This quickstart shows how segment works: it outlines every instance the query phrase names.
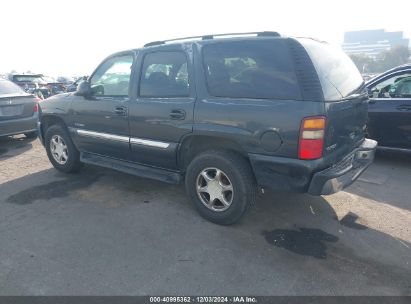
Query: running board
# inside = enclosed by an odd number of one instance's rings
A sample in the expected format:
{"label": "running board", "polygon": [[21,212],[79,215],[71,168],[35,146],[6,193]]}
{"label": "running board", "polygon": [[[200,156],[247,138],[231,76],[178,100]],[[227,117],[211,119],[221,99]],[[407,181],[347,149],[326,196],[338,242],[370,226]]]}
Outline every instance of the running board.
{"label": "running board", "polygon": [[411,154],[411,149],[399,148],[390,147],[384,146],[377,146],[377,150],[393,152],[399,152],[404,153]]}
{"label": "running board", "polygon": [[148,178],[174,184],[177,184],[181,182],[183,178],[182,175],[177,172],[170,171],[162,169],[150,167],[138,164],[120,160],[110,158],[90,153],[82,152],[80,155],[80,161],[85,163],[112,169],[144,178]]}

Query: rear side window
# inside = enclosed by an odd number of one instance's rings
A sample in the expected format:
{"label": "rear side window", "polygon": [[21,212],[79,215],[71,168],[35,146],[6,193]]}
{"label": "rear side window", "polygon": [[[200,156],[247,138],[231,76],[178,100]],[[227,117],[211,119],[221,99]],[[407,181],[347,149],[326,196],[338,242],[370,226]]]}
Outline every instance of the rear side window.
{"label": "rear side window", "polygon": [[5,94],[11,94],[20,93],[24,93],[24,91],[17,85],[12,82],[5,80],[0,80],[0,95]]}
{"label": "rear side window", "polygon": [[306,49],[317,71],[323,90],[324,98],[329,101],[334,100],[339,100],[344,97],[346,97],[360,87],[363,82],[363,78],[357,68],[349,57],[340,49],[325,43],[318,42],[311,39],[305,39],[303,38],[298,40]]}
{"label": "rear side window", "polygon": [[210,95],[218,97],[268,99],[302,99],[294,70],[292,61],[287,47],[282,40],[267,40],[265,41],[246,41],[224,42],[207,45],[203,47],[203,61],[206,75],[207,85]]}
{"label": "rear side window", "polygon": [[185,53],[181,52],[167,51],[157,52],[147,54],[144,58],[141,78],[140,83],[139,95],[143,97],[185,97],[189,96],[189,77],[187,67],[187,57]]}

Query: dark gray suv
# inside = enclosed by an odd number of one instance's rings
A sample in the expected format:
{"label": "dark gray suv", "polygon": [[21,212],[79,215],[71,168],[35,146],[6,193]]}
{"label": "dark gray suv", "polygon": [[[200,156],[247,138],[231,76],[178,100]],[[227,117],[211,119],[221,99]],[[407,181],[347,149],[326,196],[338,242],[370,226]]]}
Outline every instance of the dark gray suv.
{"label": "dark gray suv", "polygon": [[242,35],[216,35],[152,42],[142,48],[113,54],[101,63],[87,81],[80,84],[76,92],[59,95],[48,99],[40,104],[39,133],[53,167],[65,172],[78,171],[84,162],[173,183],[185,182],[188,194],[202,216],[211,221],[221,224],[231,224],[239,220],[255,200],[258,186],[294,192],[307,192],[314,195],[331,194],[351,184],[372,162],[376,145],[375,141],[363,138],[367,115],[368,97],[360,74],[351,61],[342,51],[312,39],[282,37],[273,31]]}

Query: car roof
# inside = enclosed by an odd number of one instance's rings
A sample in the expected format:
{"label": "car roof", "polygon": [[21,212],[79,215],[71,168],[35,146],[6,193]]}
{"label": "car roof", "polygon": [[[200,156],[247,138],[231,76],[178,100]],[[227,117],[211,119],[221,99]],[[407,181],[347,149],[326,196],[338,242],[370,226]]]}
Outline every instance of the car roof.
{"label": "car roof", "polygon": [[410,70],[411,68],[411,64],[406,64],[398,66],[386,71],[387,72],[381,73],[384,74],[389,74],[394,72]]}
{"label": "car roof", "polygon": [[159,47],[172,45],[197,44],[203,44],[208,43],[211,41],[231,41],[252,40],[272,38],[285,38],[276,32],[268,31],[264,31],[260,32],[256,32],[234,33],[216,34],[197,36],[184,37],[180,38],[176,38],[165,40],[153,41],[145,44],[143,47],[120,51],[112,54],[105,59],[112,57],[133,52],[137,52],[144,49],[154,47]]}
{"label": "car roof", "polygon": [[156,41],[150,42],[145,44],[144,47],[156,46],[171,43],[177,43],[192,42],[207,41],[222,38],[228,39],[233,38],[242,39],[240,38],[247,39],[251,38],[268,37],[281,37],[278,32],[266,31],[261,32],[251,32],[235,33],[213,34],[197,36],[192,36],[179,38],[175,38],[166,40]]}

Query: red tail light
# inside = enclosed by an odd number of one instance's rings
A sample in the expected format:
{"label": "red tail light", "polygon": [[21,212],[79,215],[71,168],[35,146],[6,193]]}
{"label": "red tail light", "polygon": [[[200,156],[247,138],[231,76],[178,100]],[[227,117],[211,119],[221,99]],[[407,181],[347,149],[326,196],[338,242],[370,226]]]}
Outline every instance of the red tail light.
{"label": "red tail light", "polygon": [[321,158],[323,153],[324,139],[325,128],[326,118],[321,116],[322,117],[309,117],[302,120],[300,131],[299,148],[299,159],[316,159]]}
{"label": "red tail light", "polygon": [[37,97],[35,99],[34,112],[38,112],[38,104],[41,100],[41,98]]}

